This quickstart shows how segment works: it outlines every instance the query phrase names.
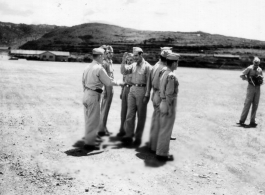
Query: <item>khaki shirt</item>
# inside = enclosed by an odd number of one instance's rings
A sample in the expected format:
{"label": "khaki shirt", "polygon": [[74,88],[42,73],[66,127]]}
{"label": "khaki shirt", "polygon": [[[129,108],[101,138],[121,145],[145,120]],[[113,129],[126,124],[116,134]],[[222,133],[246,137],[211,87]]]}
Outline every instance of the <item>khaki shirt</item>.
{"label": "khaki shirt", "polygon": [[102,66],[101,64],[94,60],[93,60],[91,64],[88,65],[85,69],[83,73],[82,81],[83,85],[83,89],[88,88],[93,90],[98,89],[102,89],[103,85],[108,86],[117,85],[117,82],[111,80],[106,71]]}
{"label": "khaki shirt", "polygon": [[169,104],[170,105],[177,96],[178,92],[178,88],[179,84],[178,80],[173,71],[168,68],[167,68],[165,72],[163,74],[160,79],[160,95],[161,99],[166,99]]}
{"label": "khaki shirt", "polygon": [[107,73],[110,78],[114,79],[114,72],[112,60],[104,59],[103,61],[103,65],[102,65],[104,69],[105,69]]}
{"label": "khaki shirt", "polygon": [[161,70],[165,67],[167,67],[160,61],[158,61],[154,66],[151,71],[150,74],[147,84],[147,89],[145,97],[146,96],[150,96],[150,92],[153,87],[153,90],[159,90],[160,86],[160,79],[159,74]]}
{"label": "khaki shirt", "polygon": [[[131,82],[132,78],[132,74],[128,74],[123,76],[123,81],[126,83],[124,84],[128,84],[131,85],[132,83]],[[125,65],[125,66],[130,68],[133,66],[131,65]]]}
{"label": "khaki shirt", "polygon": [[259,66],[256,71],[255,69],[254,71],[254,65],[251,65],[247,67],[242,73],[242,75],[247,75],[248,77],[252,77],[260,75],[263,75],[262,70]]}
{"label": "khaki shirt", "polygon": [[121,64],[121,72],[123,75],[132,74],[132,78],[131,80],[132,84],[147,84],[148,79],[152,68],[152,66],[147,62],[143,59],[143,60],[139,66],[138,67],[136,62],[135,62],[129,67],[124,64]]}

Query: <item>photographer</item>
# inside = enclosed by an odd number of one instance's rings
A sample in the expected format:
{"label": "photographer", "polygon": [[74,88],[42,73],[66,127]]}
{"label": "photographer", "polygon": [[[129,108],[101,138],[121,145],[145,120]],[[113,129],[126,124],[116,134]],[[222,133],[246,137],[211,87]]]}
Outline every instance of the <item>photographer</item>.
{"label": "photographer", "polygon": [[249,84],[248,84],[246,97],[243,110],[241,115],[240,120],[237,124],[241,126],[245,126],[245,121],[247,117],[251,105],[252,103],[252,107],[251,116],[249,127],[256,127],[257,125],[255,121],[256,113],[258,107],[260,96],[260,86],[263,82],[263,75],[262,70],[259,66],[261,60],[257,57],[255,57],[253,61],[253,65],[248,66],[242,73],[243,74],[239,76],[243,79],[242,80],[247,80]]}

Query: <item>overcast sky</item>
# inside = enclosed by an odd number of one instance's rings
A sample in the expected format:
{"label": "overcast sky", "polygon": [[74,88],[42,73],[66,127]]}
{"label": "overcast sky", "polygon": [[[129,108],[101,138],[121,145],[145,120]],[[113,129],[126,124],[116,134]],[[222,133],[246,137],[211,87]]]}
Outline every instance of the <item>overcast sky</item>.
{"label": "overcast sky", "polygon": [[0,21],[5,22],[32,24],[52,24],[60,26],[71,26],[78,25],[83,23],[98,22],[110,24],[142,30],[177,31],[185,32],[198,31],[202,31],[214,34],[220,34],[230,36],[261,40],[265,41],[265,0],[0,0]]}

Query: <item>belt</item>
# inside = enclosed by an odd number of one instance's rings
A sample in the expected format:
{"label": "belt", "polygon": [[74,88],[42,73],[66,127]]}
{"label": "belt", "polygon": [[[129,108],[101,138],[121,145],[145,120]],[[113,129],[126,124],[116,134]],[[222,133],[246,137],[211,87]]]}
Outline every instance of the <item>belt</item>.
{"label": "belt", "polygon": [[159,91],[159,89],[155,88],[153,88],[153,91]]}
{"label": "belt", "polygon": [[91,90],[97,92],[101,94],[103,91],[102,89],[94,89],[96,90],[92,89],[91,89],[87,87],[85,87],[86,89]]}
{"label": "belt", "polygon": [[147,85],[145,84],[131,84],[137,87],[145,87]]}
{"label": "belt", "polygon": [[130,87],[133,85],[125,84],[124,86],[129,88]]}

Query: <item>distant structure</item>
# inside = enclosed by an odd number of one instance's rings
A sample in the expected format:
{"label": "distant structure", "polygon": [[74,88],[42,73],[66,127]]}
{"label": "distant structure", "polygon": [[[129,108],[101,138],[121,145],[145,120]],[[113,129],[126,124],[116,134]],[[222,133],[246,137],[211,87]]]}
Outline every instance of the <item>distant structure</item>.
{"label": "distant structure", "polygon": [[24,58],[41,60],[46,61],[68,61],[68,59],[70,56],[70,52],[58,51],[49,51],[31,50],[12,50],[11,48],[9,55],[12,57]]}
{"label": "distant structure", "polygon": [[8,59],[8,56],[9,50],[11,48],[7,47],[2,47],[1,45],[0,50],[0,59]]}

